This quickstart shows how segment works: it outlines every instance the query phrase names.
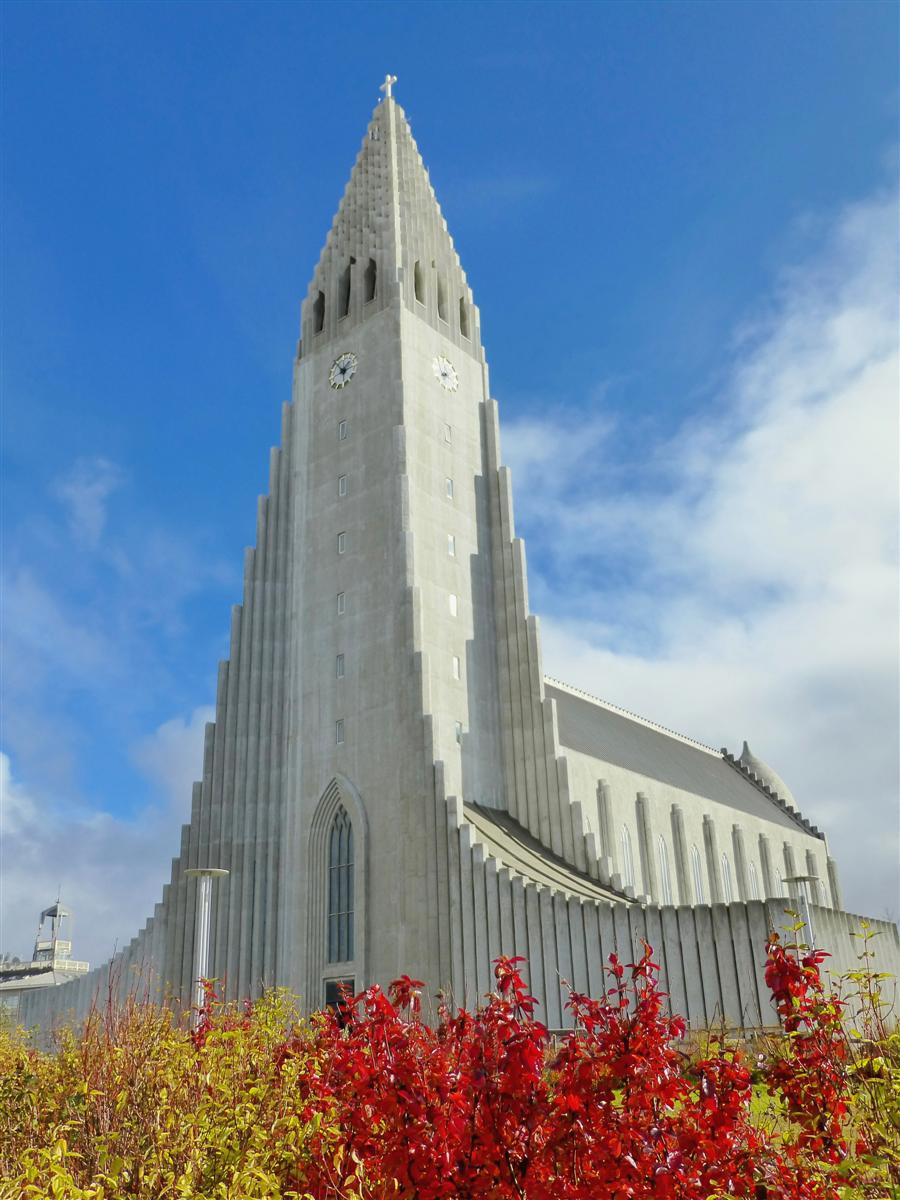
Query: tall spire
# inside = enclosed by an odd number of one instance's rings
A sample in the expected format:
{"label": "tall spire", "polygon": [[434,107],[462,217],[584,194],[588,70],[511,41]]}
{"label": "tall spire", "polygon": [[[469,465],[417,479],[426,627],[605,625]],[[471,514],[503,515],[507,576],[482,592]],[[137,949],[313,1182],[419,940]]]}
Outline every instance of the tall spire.
{"label": "tall spire", "polygon": [[398,300],[441,332],[449,340],[479,354],[478,316],[467,281],[403,109],[391,95],[396,76],[388,75],[381,87],[385,95],[375,108],[309,288],[302,315],[302,354],[307,355],[335,335]]}

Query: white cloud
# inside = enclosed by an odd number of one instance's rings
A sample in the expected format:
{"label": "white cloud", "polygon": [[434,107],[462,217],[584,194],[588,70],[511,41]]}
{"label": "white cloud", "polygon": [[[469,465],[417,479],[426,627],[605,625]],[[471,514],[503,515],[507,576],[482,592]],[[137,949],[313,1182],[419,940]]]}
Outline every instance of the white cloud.
{"label": "white cloud", "polygon": [[898,415],[896,196],[882,196],[843,212],[817,255],[783,272],[766,315],[740,331],[706,417],[688,422],[674,437],[644,443],[641,456],[601,414],[561,422],[580,429],[574,455],[555,447],[559,418],[522,421],[505,431],[504,447],[514,472],[519,530],[527,538],[544,610],[544,662],[548,672],[715,745],[739,749],[743,737],[784,776],[806,814],[825,828],[842,872],[847,907],[874,915],[900,911],[898,868],[898,575],[897,571]]}
{"label": "white cloud", "polygon": [[206,723],[214,721],[215,709],[209,705],[194,710],[188,719],[177,717],[163,723],[150,735],[140,740],[133,749],[132,757],[144,775],[156,783],[173,806],[182,803],[186,790],[189,795],[190,785],[185,783],[199,777],[202,761],[202,752]]}
{"label": "white cloud", "polygon": [[124,474],[116,464],[104,457],[79,458],[66,474],[59,478],[53,486],[54,493],[63,503],[66,509],[69,526],[75,540],[91,549],[97,549],[106,523],[108,497],[124,483]]}
{"label": "white cloud", "polygon": [[178,852],[180,824],[189,818],[192,783],[201,774],[204,727],[214,712],[206,707],[195,710],[186,720],[179,717],[164,723],[135,746],[134,759],[156,789],[154,801],[127,820],[103,811],[80,809],[48,799],[14,777],[8,755],[0,753],[0,844],[2,848],[0,903],[0,951],[28,958],[39,913],[60,894],[63,901],[73,912],[74,955],[98,966],[140,930],[159,898],[170,873],[170,859]]}

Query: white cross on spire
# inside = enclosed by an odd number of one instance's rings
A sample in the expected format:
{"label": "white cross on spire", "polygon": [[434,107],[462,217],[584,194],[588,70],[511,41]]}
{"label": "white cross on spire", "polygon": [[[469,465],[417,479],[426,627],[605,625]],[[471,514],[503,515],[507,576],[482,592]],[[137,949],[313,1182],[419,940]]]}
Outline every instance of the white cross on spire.
{"label": "white cross on spire", "polygon": [[378,88],[385,93],[385,98],[392,98],[392,87],[397,81],[397,76],[388,74],[385,77],[384,83]]}

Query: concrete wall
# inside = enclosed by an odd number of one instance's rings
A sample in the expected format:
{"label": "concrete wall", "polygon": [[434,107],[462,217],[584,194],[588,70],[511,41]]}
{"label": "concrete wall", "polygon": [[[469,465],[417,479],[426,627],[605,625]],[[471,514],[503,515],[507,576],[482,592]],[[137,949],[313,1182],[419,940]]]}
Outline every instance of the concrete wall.
{"label": "concrete wall", "polygon": [[[686,904],[696,903],[690,867],[690,847],[698,847],[702,866],[703,900],[725,900],[725,885],[721,875],[721,854],[727,853],[732,871],[732,898],[751,900],[751,863],[755,869],[760,898],[786,894],[790,889],[780,886],[780,879],[789,875],[784,858],[784,846],[789,846],[794,853],[796,874],[816,874],[821,882],[819,901],[831,906],[827,846],[823,839],[766,820],[578,752],[565,747],[573,798],[579,801],[587,827],[597,838],[601,854],[610,858],[613,872],[623,873],[621,829],[628,827],[633,851],[636,893],[663,904],[658,844],[660,834],[666,841],[674,901]],[[771,878],[767,887],[760,846],[761,836],[768,841],[771,863]],[[684,833],[685,865],[679,862],[682,853],[675,827],[679,820]],[[641,826],[642,806],[647,818],[646,839]],[[709,853],[711,824],[715,853]],[[807,854],[813,856],[810,871]],[[673,819],[673,806],[680,814]]]}
{"label": "concrete wall", "polygon": [[[611,952],[627,963],[639,956],[644,939],[653,947],[671,1011],[685,1015],[691,1028],[700,1029],[723,1021],[733,1028],[752,1029],[778,1024],[763,975],[766,941],[769,930],[784,931],[792,924],[791,901],[787,898],[747,903],[665,906],[592,902],[530,883],[501,866],[474,841],[456,800],[446,802],[441,836],[449,867],[446,884],[452,918],[448,925],[452,997],[458,1005],[475,1006],[493,986],[491,960],[502,953],[527,957],[525,976],[540,1002],[539,1017],[555,1030],[572,1026],[565,1008],[568,982],[575,989],[599,997],[609,984],[604,970]],[[147,953],[154,932],[149,927],[113,962],[74,982],[24,996],[19,1017],[24,1025],[49,1029],[55,1024],[81,1021],[93,1005],[105,1006],[108,996],[120,1003],[127,994],[159,1000],[159,982]],[[828,908],[812,908],[817,944],[831,953],[824,972],[836,986],[840,975],[859,967],[861,917]],[[874,933],[874,969],[900,975],[900,941],[895,924],[869,919]]]}
{"label": "concrete wall", "polygon": [[[542,1018],[554,1029],[571,1025],[564,1007],[567,981],[576,990],[598,996],[606,988],[604,968],[610,953],[633,962],[645,940],[653,947],[672,1011],[683,1014],[694,1029],[722,1020],[737,1028],[756,1028],[777,1023],[763,975],[766,940],[770,930],[783,933],[794,921],[791,898],[728,904],[660,906],[590,901],[531,883],[498,864],[474,839],[457,800],[447,801],[447,846],[450,860],[453,909],[460,914],[452,926],[454,972],[451,990],[458,1004],[473,1005],[492,987],[491,962],[499,953],[522,955],[528,960],[527,975],[532,992],[540,999]],[[831,953],[826,970],[834,982],[844,973],[858,968],[860,917],[822,907],[812,907],[816,943]],[[895,924],[869,919],[875,938],[876,969],[900,976],[900,938]]]}

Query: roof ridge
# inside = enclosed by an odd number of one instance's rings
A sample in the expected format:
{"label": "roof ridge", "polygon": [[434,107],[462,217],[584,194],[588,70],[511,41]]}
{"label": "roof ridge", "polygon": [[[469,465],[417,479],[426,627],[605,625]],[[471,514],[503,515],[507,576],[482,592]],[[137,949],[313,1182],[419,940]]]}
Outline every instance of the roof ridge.
{"label": "roof ridge", "polygon": [[718,751],[704,743],[663,726],[629,710],[593,695],[581,689],[550,676],[544,676],[545,682],[588,700],[616,713],[638,722],[646,727],[662,733],[683,743],[703,751],[718,759],[724,756],[724,752]]}
{"label": "roof ridge", "polygon": [[781,809],[805,829],[811,835],[824,840],[824,835],[815,824],[811,823],[794,804],[790,803],[744,763],[725,748],[722,748],[721,757],[727,763],[767,797],[774,804]]}

